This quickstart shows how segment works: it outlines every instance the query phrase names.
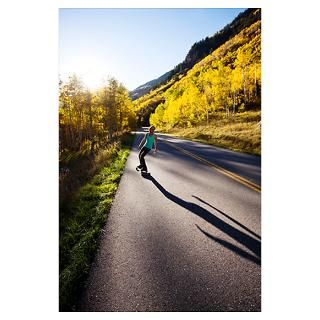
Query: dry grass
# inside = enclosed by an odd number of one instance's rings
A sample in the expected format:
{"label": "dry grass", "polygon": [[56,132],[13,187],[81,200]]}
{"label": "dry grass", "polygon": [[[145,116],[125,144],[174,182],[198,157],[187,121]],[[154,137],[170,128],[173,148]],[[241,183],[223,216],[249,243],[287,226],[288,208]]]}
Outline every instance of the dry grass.
{"label": "dry grass", "polygon": [[86,182],[93,176],[103,167],[107,165],[112,161],[113,156],[120,149],[121,145],[120,141],[116,141],[107,145],[106,147],[97,150],[95,154],[85,153],[87,154],[73,153],[67,158],[70,161],[60,161],[59,184],[59,197],[60,203],[64,201],[68,201],[71,196]]}
{"label": "dry grass", "polygon": [[189,128],[176,128],[165,131],[179,137],[214,145],[237,151],[244,152],[257,155],[261,155],[261,130],[260,125],[261,115],[261,111],[253,111],[237,114],[228,118],[227,118],[222,114],[217,114],[213,120],[207,125],[201,125]]}

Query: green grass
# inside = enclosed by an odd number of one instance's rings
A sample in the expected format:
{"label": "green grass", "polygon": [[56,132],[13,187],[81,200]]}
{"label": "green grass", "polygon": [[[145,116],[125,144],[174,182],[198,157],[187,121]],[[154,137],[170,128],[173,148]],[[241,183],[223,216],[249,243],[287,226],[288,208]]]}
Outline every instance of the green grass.
{"label": "green grass", "polygon": [[250,154],[261,155],[261,129],[259,123],[261,119],[261,111],[253,111],[236,114],[235,116],[231,116],[227,118],[222,114],[216,116],[210,123],[189,128],[175,128],[165,131],[168,133],[180,137],[229,149],[236,151],[248,153]]}
{"label": "green grass", "polygon": [[66,218],[60,218],[59,264],[60,270],[59,283],[60,311],[72,311],[76,309],[76,304],[89,271],[92,260],[97,249],[102,228],[104,227],[109,210],[128,156],[133,137],[129,137],[122,143],[122,147],[114,150],[113,154],[109,154],[109,161],[89,182],[82,186],[73,198],[71,202],[61,208],[64,212],[59,215]]}

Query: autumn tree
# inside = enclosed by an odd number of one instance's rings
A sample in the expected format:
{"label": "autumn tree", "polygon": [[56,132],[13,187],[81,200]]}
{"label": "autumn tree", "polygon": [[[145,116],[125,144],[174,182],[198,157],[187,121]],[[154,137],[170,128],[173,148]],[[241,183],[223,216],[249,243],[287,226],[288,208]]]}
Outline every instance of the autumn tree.
{"label": "autumn tree", "polygon": [[[158,105],[150,119],[150,123],[158,127],[164,127],[171,128],[177,126],[193,126],[205,121],[209,123],[210,117],[216,112],[224,111],[226,116],[247,110],[253,107],[260,108],[261,92],[261,22],[258,21],[231,39],[197,64],[184,76],[178,80],[167,90],[159,88],[157,92],[146,96],[139,99],[143,105],[150,105],[151,101],[160,101],[160,96],[162,100]],[[139,111],[139,105],[137,102],[136,107]]]}
{"label": "autumn tree", "polygon": [[113,139],[113,137],[121,135],[125,131],[135,128],[135,115],[132,102],[125,87],[113,78],[109,79],[105,86],[94,92],[91,92],[85,88],[79,77],[72,75],[65,84],[60,80],[59,87],[60,92],[59,101],[59,134],[60,154],[70,154],[70,152],[89,152],[93,153],[96,147],[103,146]]}

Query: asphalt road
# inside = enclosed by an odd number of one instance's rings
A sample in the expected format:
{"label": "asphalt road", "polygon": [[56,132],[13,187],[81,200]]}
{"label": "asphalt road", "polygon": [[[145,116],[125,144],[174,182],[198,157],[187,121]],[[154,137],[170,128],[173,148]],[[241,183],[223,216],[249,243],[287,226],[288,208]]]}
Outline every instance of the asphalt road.
{"label": "asphalt road", "polygon": [[139,132],[130,155],[109,215],[99,249],[92,267],[80,305],[79,311],[261,311],[261,250],[260,211],[261,201],[260,192],[246,184],[187,154],[177,147],[241,176],[257,185],[260,185],[260,158],[253,156],[237,153],[189,141],[159,135],[158,154],[150,153],[145,158],[151,175],[143,177],[134,169],[138,163],[138,151],[137,146],[142,137]]}

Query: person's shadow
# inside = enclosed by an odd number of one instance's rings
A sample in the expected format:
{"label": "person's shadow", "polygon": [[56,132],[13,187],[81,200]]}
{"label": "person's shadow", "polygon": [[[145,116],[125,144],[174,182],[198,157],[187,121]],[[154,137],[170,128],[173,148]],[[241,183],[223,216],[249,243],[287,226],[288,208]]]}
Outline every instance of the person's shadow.
{"label": "person's shadow", "polygon": [[198,216],[205,220],[218,229],[222,231],[254,253],[256,255],[253,255],[226,241],[215,237],[204,231],[197,225],[198,229],[208,237],[213,240],[217,242],[241,256],[259,265],[261,264],[261,243],[260,241],[245,233],[230,225],[213,214],[207,210],[196,204],[191,202],[188,202],[182,199],[167,191],[154,177],[150,175],[143,175],[144,178],[150,180],[158,189],[165,197]]}

